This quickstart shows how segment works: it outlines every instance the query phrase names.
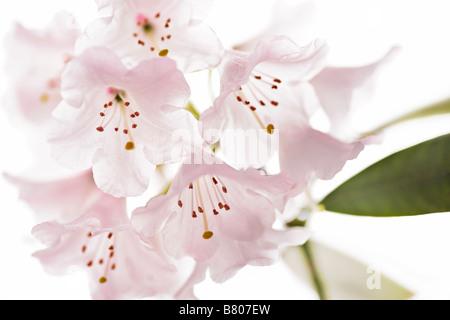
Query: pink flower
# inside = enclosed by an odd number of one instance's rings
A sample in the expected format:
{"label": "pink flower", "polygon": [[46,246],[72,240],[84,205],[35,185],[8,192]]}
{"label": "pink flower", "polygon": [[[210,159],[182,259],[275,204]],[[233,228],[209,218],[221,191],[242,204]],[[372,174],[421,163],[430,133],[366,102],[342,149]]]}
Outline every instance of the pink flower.
{"label": "pink flower", "polygon": [[73,17],[65,12],[57,13],[48,26],[41,30],[30,30],[17,23],[5,39],[5,70],[7,75],[9,88],[5,92],[5,106],[10,115],[17,115],[32,123],[39,124],[45,123],[51,119],[51,113],[61,100],[60,89],[60,77],[66,63],[73,57],[75,42],[81,32],[75,26]]}
{"label": "pink flower", "polygon": [[79,217],[81,212],[93,201],[98,201],[98,197],[103,197],[103,193],[96,186],[92,176],[92,172],[89,170],[70,177],[42,181],[33,180],[9,174],[4,174],[4,177],[19,190],[19,200],[23,201],[34,211],[38,222],[49,220],[61,222],[68,222],[74,220]]}
{"label": "pink flower", "polygon": [[81,37],[77,46],[81,50],[90,46],[104,46],[110,48],[131,65],[155,56],[168,56],[176,60],[179,68],[186,72],[196,71],[202,69],[213,67],[219,64],[223,50],[222,46],[213,31],[203,21],[212,2],[205,0],[129,0],[124,1],[114,0],[97,0],[99,12],[103,17],[96,20],[87,27],[85,35]]}
{"label": "pink flower", "polygon": [[[32,234],[48,248],[34,252],[33,256],[39,259],[46,271],[52,274],[62,275],[77,266],[89,273],[91,293],[94,299],[132,299],[153,296],[157,294],[172,294],[179,285],[176,267],[169,262],[154,240],[152,248],[144,244],[130,228],[126,208],[125,198],[116,198],[103,193],[97,189],[94,198],[85,198],[82,206],[78,205],[79,211],[79,216],[70,222],[62,223],[54,221],[44,222],[33,227]],[[47,201],[52,205],[56,205],[58,201],[54,203],[47,197]],[[65,214],[63,205],[61,209],[61,215]],[[58,192],[51,192],[47,196],[51,194],[57,196]],[[62,187],[68,182],[61,182]]]}
{"label": "pink flower", "polygon": [[[221,66],[221,82],[220,93],[215,101],[214,106],[205,111],[200,118],[204,132],[219,130],[221,135],[211,137],[205,134],[205,139],[212,143],[221,138],[221,145],[229,145],[228,137],[224,134],[225,130],[233,132],[250,130],[266,136],[277,132],[285,118],[303,117],[302,113],[308,111],[309,103],[305,104],[304,96],[312,89],[308,87],[307,81],[313,77],[323,68],[327,51],[327,45],[321,40],[315,41],[304,47],[299,47],[288,38],[279,36],[260,42],[251,53],[245,53],[238,51],[228,51]],[[258,143],[257,149],[262,150],[267,142],[261,139],[262,143]],[[251,164],[257,167],[265,164],[258,162]],[[235,139],[232,135],[229,139]],[[229,154],[224,155],[229,158]]]}
{"label": "pink flower", "polygon": [[[398,53],[399,48],[394,46],[382,57],[373,63],[357,67],[337,67],[327,66],[310,81],[319,99],[321,106],[330,120],[331,130],[332,134],[343,138],[350,135],[349,130],[351,127],[350,119],[351,111],[355,108],[365,104],[371,95],[373,86],[370,86],[374,81],[376,75],[385,64],[392,60],[394,56]],[[359,99],[354,98],[359,96]]]}
{"label": "pink flower", "polygon": [[144,61],[132,69],[127,69],[116,55],[109,50],[102,48],[90,48],[70,62],[62,76],[62,94],[64,99],[54,112],[55,121],[50,136],[51,151],[54,158],[62,165],[77,170],[89,169],[92,165],[95,181],[101,190],[115,196],[131,196],[140,195],[147,187],[155,165],[167,162],[180,160],[187,142],[173,136],[175,130],[185,130],[187,140],[193,137],[198,129],[194,117],[183,108],[190,94],[190,89],[182,73],[177,69],[174,61],[169,58],[155,58]]}
{"label": "pink flower", "polygon": [[[248,166],[258,167],[266,165],[269,159],[277,152],[281,171],[292,178],[295,183],[294,189],[301,192],[311,177],[330,179],[341,170],[346,161],[355,158],[364,146],[359,142],[344,142],[311,127],[310,118],[320,107],[320,102],[310,81],[319,75],[324,69],[327,46],[320,40],[300,48],[286,37],[275,37],[259,42],[251,53],[233,52],[225,59],[221,75],[221,91],[213,106],[201,116],[202,125],[205,131],[214,129],[219,130],[219,134],[208,142],[214,142],[219,138],[221,147],[226,147],[224,154],[227,159],[234,159],[232,153],[241,151],[228,147],[233,143],[234,134],[226,135],[226,130],[236,132],[240,130],[260,131],[252,143],[258,144],[253,153],[263,150],[271,156],[236,164],[243,167]],[[276,135],[277,142],[271,141],[272,146],[267,147],[268,140],[260,137],[264,135]]]}
{"label": "pink flower", "polygon": [[[184,164],[176,175],[170,188],[166,195],[158,196],[150,200],[146,206],[133,211],[131,221],[132,227],[141,235],[144,240],[161,230],[163,244],[169,255],[178,258],[189,256],[209,268],[211,276],[215,281],[222,282],[234,275],[239,269],[248,264],[265,265],[272,263],[276,258],[280,246],[291,244],[299,244],[305,242],[308,233],[301,229],[283,230],[275,229],[277,212],[283,210],[284,204],[289,194],[290,180],[282,176],[265,176],[256,170],[238,171],[225,164],[206,164],[200,165]],[[201,274],[194,274],[193,278],[197,280],[202,278]],[[206,269],[201,267],[202,272]]]}

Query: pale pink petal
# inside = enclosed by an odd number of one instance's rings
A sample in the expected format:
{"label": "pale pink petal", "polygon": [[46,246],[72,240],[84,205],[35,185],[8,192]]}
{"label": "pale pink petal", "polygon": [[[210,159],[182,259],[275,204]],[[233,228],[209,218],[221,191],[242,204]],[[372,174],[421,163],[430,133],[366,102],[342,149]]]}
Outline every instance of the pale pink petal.
{"label": "pale pink petal", "polygon": [[341,170],[348,160],[355,159],[365,146],[359,142],[347,143],[340,141],[325,133],[315,130],[308,126],[300,126],[296,127],[292,125],[292,131],[286,133],[280,140],[280,163],[281,171],[288,175],[295,181],[300,183],[301,188],[305,186],[310,177],[316,177],[320,179],[331,179]]}
{"label": "pale pink petal", "polygon": [[301,245],[309,239],[311,232],[304,228],[293,228],[286,230],[267,230],[265,234],[256,241],[241,242],[237,241],[229,241],[221,246],[220,249],[212,259],[209,270],[212,280],[216,282],[221,283],[231,278],[241,269],[247,265],[262,266],[272,265],[279,260],[279,254],[281,249],[286,246]]}
{"label": "pale pink petal", "polygon": [[[314,87],[323,108],[330,120],[333,132],[337,134],[340,130],[344,130],[348,123],[348,118],[350,110],[355,107],[355,103],[354,98],[356,94],[361,95],[362,90],[366,90],[365,95],[367,100],[370,96],[370,90],[367,92],[367,84],[374,80],[375,76],[382,66],[392,60],[394,56],[398,53],[399,47],[392,47],[382,58],[375,62],[361,67],[326,67],[310,81]],[[358,105],[364,105],[365,101],[358,101]]]}
{"label": "pale pink petal", "polygon": [[50,220],[56,220],[60,222],[70,221],[78,217],[82,209],[94,198],[98,196],[98,191],[96,187],[90,171],[72,177],[58,180],[48,181],[31,181],[24,178],[5,174],[7,180],[18,187],[19,191],[19,199],[29,205],[36,214],[39,221]]}

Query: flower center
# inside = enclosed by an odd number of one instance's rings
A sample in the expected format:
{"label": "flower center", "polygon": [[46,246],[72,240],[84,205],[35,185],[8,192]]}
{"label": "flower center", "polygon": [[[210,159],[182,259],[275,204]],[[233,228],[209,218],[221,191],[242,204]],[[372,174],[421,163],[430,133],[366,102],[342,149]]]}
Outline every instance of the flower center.
{"label": "flower center", "polygon": [[279,107],[279,102],[274,98],[275,92],[282,81],[278,78],[262,72],[261,71],[253,70],[250,77],[247,82],[241,86],[238,90],[234,92],[237,101],[242,104],[251,111],[258,124],[262,129],[266,130],[268,134],[273,134],[275,128],[272,123],[266,124],[263,122],[258,114],[258,110],[264,110],[261,108],[275,107]]}
{"label": "flower center", "polygon": [[164,48],[165,42],[171,39],[172,35],[169,30],[171,22],[171,18],[167,18],[163,19],[160,13],[158,12],[151,18],[139,12],[136,17],[136,26],[137,28],[133,35],[137,40],[137,44],[145,48],[149,48],[150,52],[158,53],[159,56],[167,56],[169,52],[168,48]]}
{"label": "flower center", "polygon": [[[190,209],[192,218],[197,218],[199,213],[202,217],[204,231],[202,237],[205,239],[211,239],[214,233],[209,229],[207,217],[207,213],[218,215],[221,210],[229,211],[230,207],[225,198],[225,194],[229,192],[220,178],[215,176],[204,175],[189,184],[189,187],[181,192],[178,201],[178,206],[181,208],[185,207]],[[185,202],[190,203],[190,206],[185,206]]]}
{"label": "flower center", "polygon": [[139,112],[134,110],[129,102],[124,100],[126,96],[125,91],[109,87],[107,90],[108,95],[115,97],[103,105],[103,110],[98,114],[101,118],[101,124],[95,129],[99,132],[104,132],[107,127],[113,122],[115,123],[114,130],[116,132],[121,132],[129,137],[125,145],[125,150],[134,150],[135,145],[131,130],[137,128],[137,124],[134,122],[139,115]]}
{"label": "flower center", "polygon": [[98,281],[102,284],[107,282],[108,276],[108,272],[116,269],[115,253],[116,247],[116,236],[111,232],[106,235],[102,234],[94,237],[90,231],[86,236],[87,240],[83,245],[81,249],[82,254],[86,262],[86,266],[89,268],[97,268],[101,270],[100,272],[101,276],[100,276]]}

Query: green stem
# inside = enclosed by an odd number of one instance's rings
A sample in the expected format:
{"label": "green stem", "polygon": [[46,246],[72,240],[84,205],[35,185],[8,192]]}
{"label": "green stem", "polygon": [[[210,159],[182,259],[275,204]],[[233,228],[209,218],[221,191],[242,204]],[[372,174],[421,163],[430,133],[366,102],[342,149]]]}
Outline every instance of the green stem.
{"label": "green stem", "polygon": [[[310,276],[311,280],[318,295],[320,300],[327,300],[328,298],[325,287],[325,284],[320,273],[316,260],[314,256],[312,244],[309,240],[302,245],[298,246],[298,247],[304,255]],[[289,227],[304,227],[306,224],[306,220],[295,219],[286,224]]]}
{"label": "green stem", "polygon": [[306,241],[303,245],[299,246],[299,247],[303,252],[306,259],[306,262],[309,268],[311,278],[315,288],[320,300],[327,300],[327,294],[325,288],[324,282],[321,276],[314,256],[313,251],[312,245],[310,241]]}
{"label": "green stem", "polygon": [[195,108],[194,104],[190,101],[188,101],[187,105],[183,108],[187,110],[198,120],[200,116],[200,112]]}
{"label": "green stem", "polygon": [[441,114],[450,113],[450,98],[446,99],[422,108],[411,112],[394,119],[372,130],[366,132],[361,135],[360,138],[364,138],[370,135],[376,134],[390,127],[403,122],[420,118],[437,115]]}

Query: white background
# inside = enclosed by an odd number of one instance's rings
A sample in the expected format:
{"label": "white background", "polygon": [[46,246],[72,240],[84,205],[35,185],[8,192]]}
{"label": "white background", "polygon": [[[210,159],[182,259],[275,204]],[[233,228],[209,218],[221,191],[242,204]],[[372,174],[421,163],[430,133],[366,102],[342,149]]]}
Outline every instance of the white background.
{"label": "white background", "polygon": [[[365,131],[392,118],[450,95],[450,20],[448,16],[450,5],[448,0],[373,0],[318,0],[312,32],[326,39],[331,46],[330,65],[357,65],[371,62],[382,56],[393,45],[400,45],[402,50],[395,60],[383,69],[378,76],[374,95],[368,105],[355,114],[355,126]],[[312,218],[311,225],[317,239],[372,264],[377,265],[416,292],[416,298],[448,299],[449,295],[450,245],[450,218],[446,213],[404,218],[362,218],[322,212]],[[39,246],[29,234],[34,222],[30,210],[17,200],[17,191],[0,179],[0,299],[90,299],[84,274],[77,273],[62,277],[48,276],[31,254]],[[272,267],[245,268],[235,277],[223,285],[217,285],[207,281],[196,289],[200,299],[316,299],[315,294],[293,276],[284,264],[280,263]],[[358,159],[352,161],[333,180],[323,184],[315,196],[319,198],[357,171],[391,153],[418,142],[448,132],[450,121],[448,116],[406,123],[386,132],[382,144],[366,148]],[[215,30],[225,46],[230,46],[259,31],[268,20],[273,0],[216,0],[208,22]],[[65,9],[74,14],[82,26],[96,17],[94,0],[43,0],[37,1],[15,0],[0,3],[0,37],[7,33],[13,21],[18,21],[30,28],[43,27],[59,9]],[[0,119],[1,150],[0,170],[10,172],[19,172],[29,165],[25,139],[3,113]],[[2,94],[8,80],[1,74]],[[201,90],[193,86],[193,94],[200,94]],[[3,50],[0,54],[3,62]]]}

